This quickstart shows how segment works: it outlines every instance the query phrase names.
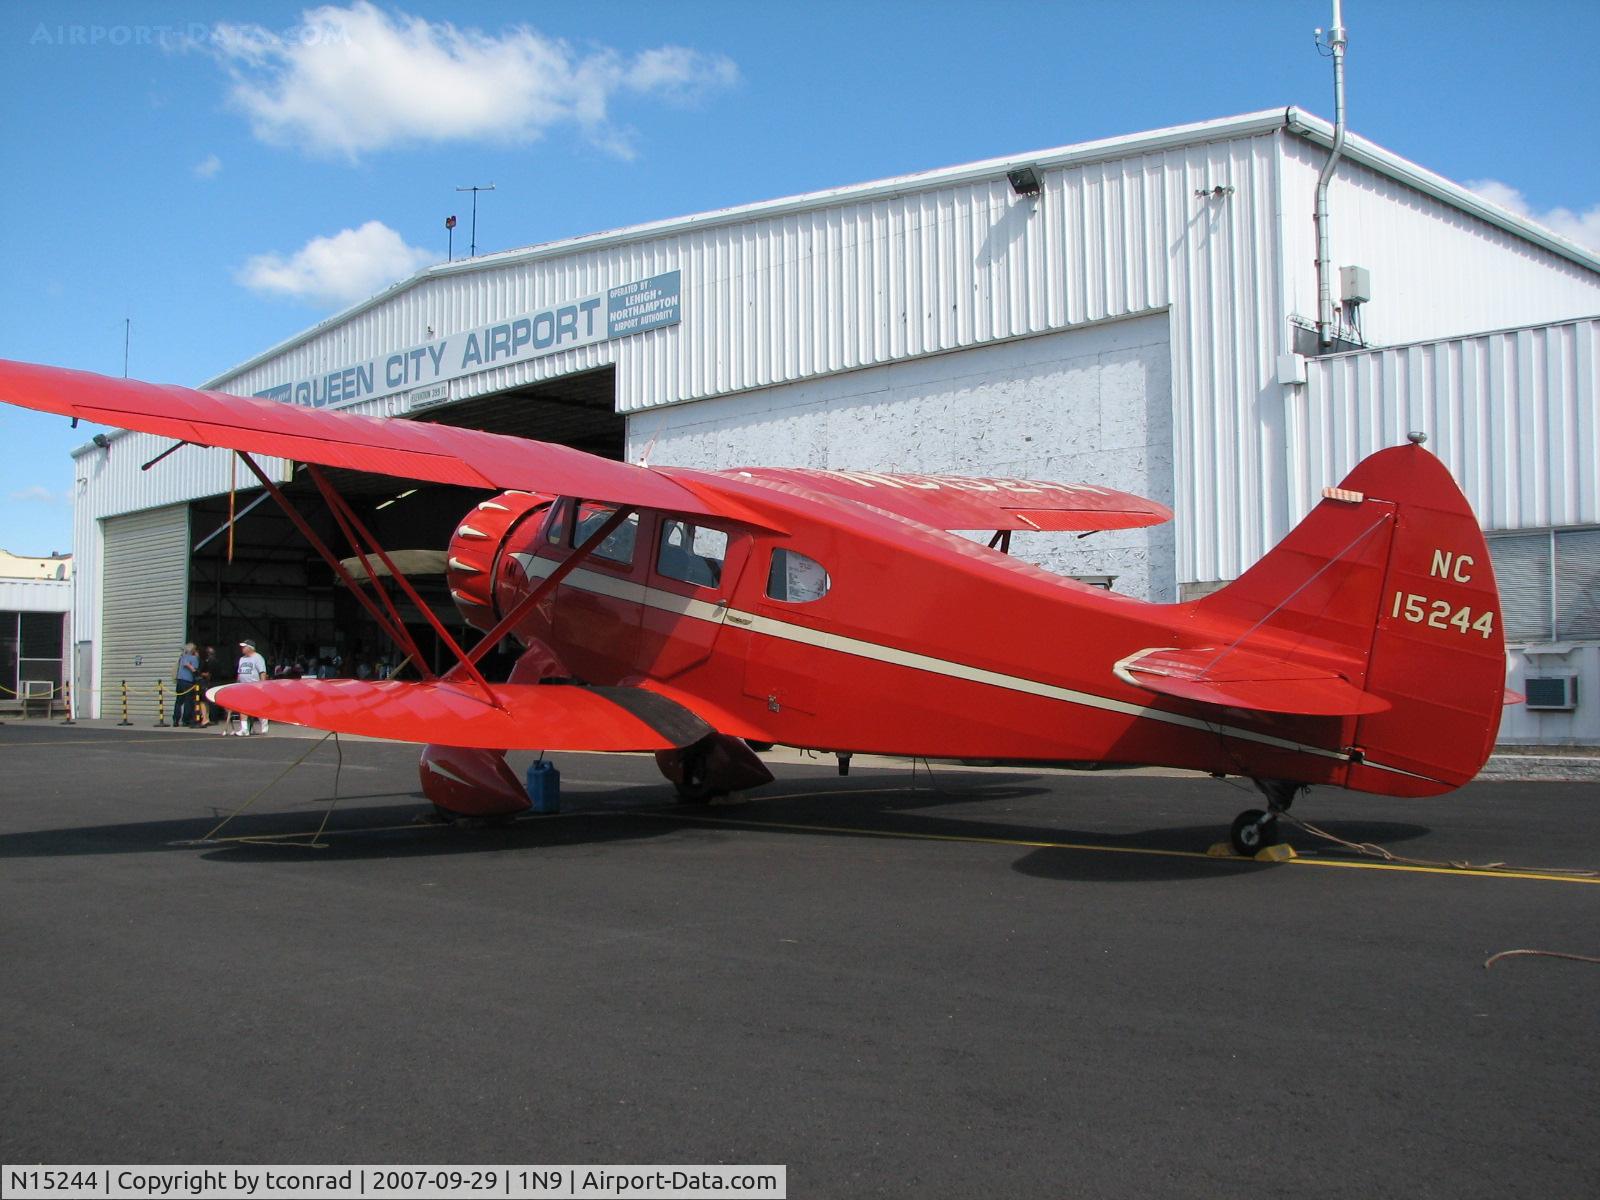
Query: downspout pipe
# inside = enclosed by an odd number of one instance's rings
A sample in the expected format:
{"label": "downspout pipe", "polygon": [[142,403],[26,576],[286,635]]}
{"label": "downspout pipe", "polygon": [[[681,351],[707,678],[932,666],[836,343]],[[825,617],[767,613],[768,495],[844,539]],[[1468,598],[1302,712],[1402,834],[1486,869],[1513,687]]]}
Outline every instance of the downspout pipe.
{"label": "downspout pipe", "polygon": [[1329,156],[1319,175],[1316,190],[1315,220],[1317,239],[1318,320],[1317,324],[1319,352],[1328,352],[1333,342],[1332,262],[1329,243],[1328,188],[1343,150],[1346,132],[1344,80],[1344,54],[1346,43],[1346,32],[1342,23],[1341,0],[1333,0],[1333,24],[1328,34],[1327,44],[1331,50],[1334,64],[1334,98],[1335,114],[1334,137]]}

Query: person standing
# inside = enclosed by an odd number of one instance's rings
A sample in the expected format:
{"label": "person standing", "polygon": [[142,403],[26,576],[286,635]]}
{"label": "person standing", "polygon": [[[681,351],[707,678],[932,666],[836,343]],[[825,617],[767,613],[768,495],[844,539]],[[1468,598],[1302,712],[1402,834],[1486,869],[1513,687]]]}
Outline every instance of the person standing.
{"label": "person standing", "polygon": [[197,710],[195,701],[199,688],[201,665],[196,646],[193,642],[185,644],[177,664],[175,695],[171,720],[174,728],[194,724]]}
{"label": "person standing", "polygon": [[212,723],[214,707],[206,696],[206,691],[217,682],[221,674],[220,665],[217,660],[215,646],[206,645],[201,656],[200,691],[197,697],[197,707],[200,727],[207,727]]}
{"label": "person standing", "polygon": [[[266,662],[257,651],[253,640],[246,639],[239,642],[241,653],[237,668],[237,683],[259,683],[266,677]],[[244,713],[239,713],[239,729],[234,732],[239,736],[250,736],[252,719]],[[256,722],[258,726],[257,733],[264,734],[268,733],[269,723],[266,718],[257,718]]]}

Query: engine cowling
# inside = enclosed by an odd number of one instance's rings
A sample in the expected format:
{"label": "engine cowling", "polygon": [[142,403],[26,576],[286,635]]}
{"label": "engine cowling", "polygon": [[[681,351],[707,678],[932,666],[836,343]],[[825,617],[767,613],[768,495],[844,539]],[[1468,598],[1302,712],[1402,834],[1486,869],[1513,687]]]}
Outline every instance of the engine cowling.
{"label": "engine cowling", "polygon": [[509,490],[478,504],[463,518],[452,535],[447,556],[447,582],[453,598],[464,619],[475,628],[488,632],[504,614],[497,600],[495,587],[499,566],[509,543],[527,541],[555,497],[540,493]]}

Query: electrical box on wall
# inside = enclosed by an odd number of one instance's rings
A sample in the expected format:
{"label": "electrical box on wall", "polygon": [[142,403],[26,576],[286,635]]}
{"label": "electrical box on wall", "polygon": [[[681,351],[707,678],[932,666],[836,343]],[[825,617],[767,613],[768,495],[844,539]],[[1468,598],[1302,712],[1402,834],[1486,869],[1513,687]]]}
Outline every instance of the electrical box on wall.
{"label": "electrical box on wall", "polygon": [[1370,272],[1367,268],[1356,266],[1345,266],[1340,269],[1341,302],[1348,305],[1357,305],[1369,302],[1372,294]]}

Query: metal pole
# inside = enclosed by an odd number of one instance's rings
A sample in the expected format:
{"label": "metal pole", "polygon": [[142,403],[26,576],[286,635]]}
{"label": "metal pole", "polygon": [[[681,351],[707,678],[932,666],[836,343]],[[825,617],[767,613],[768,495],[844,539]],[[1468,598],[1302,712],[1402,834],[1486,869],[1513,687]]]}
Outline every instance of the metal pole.
{"label": "metal pole", "polygon": [[1327,352],[1333,343],[1332,264],[1329,233],[1328,198],[1329,185],[1343,150],[1345,139],[1344,54],[1347,41],[1345,28],[1342,24],[1341,0],[1333,0],[1333,26],[1328,32],[1328,44],[1333,58],[1335,94],[1335,125],[1334,138],[1329,157],[1320,172],[1316,188],[1315,220],[1317,240],[1318,324],[1318,352]]}
{"label": "metal pole", "polygon": [[476,257],[476,213],[478,193],[482,191],[491,191],[496,190],[496,185],[492,183],[487,185],[458,186],[455,190],[459,192],[472,192],[472,212],[471,245],[469,251],[469,257]]}

